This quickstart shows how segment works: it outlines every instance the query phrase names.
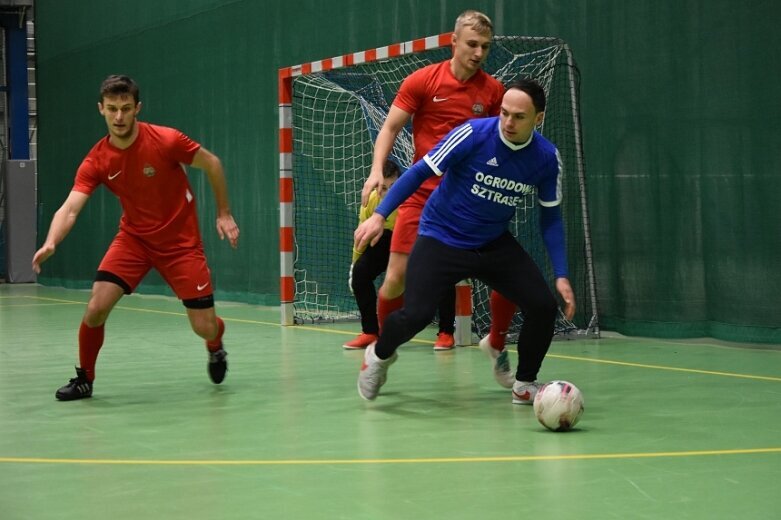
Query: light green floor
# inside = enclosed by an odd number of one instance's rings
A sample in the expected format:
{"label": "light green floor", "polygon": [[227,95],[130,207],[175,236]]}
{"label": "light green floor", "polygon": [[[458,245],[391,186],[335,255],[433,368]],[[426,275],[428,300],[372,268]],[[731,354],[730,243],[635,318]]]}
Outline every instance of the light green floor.
{"label": "light green floor", "polygon": [[495,385],[483,354],[474,346],[436,354],[431,350],[432,330],[403,348],[377,401],[366,404],[354,389],[362,352],[344,352],[340,345],[357,331],[358,324],[281,328],[277,309],[217,302],[226,324],[230,367],[225,383],[216,387],[207,380],[205,349],[189,329],[180,303],[168,298],[132,296],[122,300],[108,322],[92,400],[58,403],[53,392],[73,375],[77,331],[87,292],[29,286],[0,285],[0,520],[34,519],[503,519],[558,518],[581,519],[752,519],[781,517],[781,349],[707,343],[615,338],[554,343],[539,377],[571,380],[584,392],[587,408],[577,431],[563,434],[548,432],[537,423],[530,408],[511,405],[509,392]]}

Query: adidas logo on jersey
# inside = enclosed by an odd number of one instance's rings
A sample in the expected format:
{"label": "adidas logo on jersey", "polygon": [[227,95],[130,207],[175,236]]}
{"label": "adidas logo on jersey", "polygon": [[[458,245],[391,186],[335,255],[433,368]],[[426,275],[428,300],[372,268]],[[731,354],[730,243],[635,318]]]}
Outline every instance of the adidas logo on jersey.
{"label": "adidas logo on jersey", "polygon": [[487,161],[486,165],[497,167],[498,165],[498,163],[495,157],[494,157]]}

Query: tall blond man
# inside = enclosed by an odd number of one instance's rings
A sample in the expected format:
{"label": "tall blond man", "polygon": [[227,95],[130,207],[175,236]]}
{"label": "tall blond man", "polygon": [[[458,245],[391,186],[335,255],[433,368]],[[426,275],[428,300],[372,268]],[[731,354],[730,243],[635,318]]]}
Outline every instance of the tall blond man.
{"label": "tall blond man", "polygon": [[[493,35],[493,25],[489,17],[475,10],[466,10],[457,17],[452,38],[452,57],[448,60],[421,68],[408,76],[401,85],[375,143],[371,174],[363,186],[362,199],[364,205],[373,189],[382,189],[382,166],[392,150],[394,142],[402,128],[412,119],[415,163],[419,160],[452,129],[470,119],[498,115],[504,90],[503,84],[481,69],[489,54]],[[378,319],[381,327],[388,314],[402,307],[408,257],[417,236],[420,217],[425,203],[441,181],[441,177],[433,176],[424,182],[416,192],[400,206],[392,241],[388,268],[378,296]],[[494,361],[495,369],[501,369],[506,384],[513,384],[504,348],[504,335],[497,334],[491,344],[494,348],[486,351]],[[497,295],[492,295],[492,316],[496,313],[504,317],[503,322],[509,323],[515,309],[512,303]],[[455,288],[448,288],[442,296],[443,303],[453,302],[451,316],[455,316],[454,306]],[[440,303],[440,318],[444,314]]]}

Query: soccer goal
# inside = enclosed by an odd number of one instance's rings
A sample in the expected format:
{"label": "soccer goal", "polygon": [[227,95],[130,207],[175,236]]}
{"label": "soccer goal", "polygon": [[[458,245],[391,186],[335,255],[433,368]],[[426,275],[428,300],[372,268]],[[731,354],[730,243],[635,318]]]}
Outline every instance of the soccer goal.
{"label": "soccer goal", "polygon": [[[357,223],[361,190],[371,166],[373,144],[402,80],[411,72],[423,66],[451,58],[451,32],[435,36],[280,69],[279,80],[280,208],[281,308],[283,324],[331,322],[358,318],[357,307],[347,285],[352,251],[352,235]],[[559,336],[599,335],[595,277],[593,270],[579,112],[579,73],[568,45],[560,39],[545,37],[495,36],[484,69],[505,84],[521,77],[531,77],[542,83],[548,97],[545,120],[538,130],[558,146],[565,167],[563,207],[572,286],[578,301],[578,313],[570,323],[561,314],[555,330]],[[510,229],[543,270],[553,287],[553,276],[539,231],[537,198],[533,193],[517,211]],[[478,281],[473,281],[471,310],[458,305],[460,336],[464,337],[464,314],[471,312],[471,340],[486,334],[491,323],[488,305],[489,289]],[[414,154],[409,126],[400,133],[391,155],[407,168]],[[510,335],[517,333],[522,317],[516,313]]]}

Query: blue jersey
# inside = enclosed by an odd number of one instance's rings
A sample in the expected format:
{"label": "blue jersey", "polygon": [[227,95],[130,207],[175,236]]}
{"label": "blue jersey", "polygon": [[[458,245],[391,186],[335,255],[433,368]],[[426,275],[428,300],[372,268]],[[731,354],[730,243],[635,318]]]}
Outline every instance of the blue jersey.
{"label": "blue jersey", "polygon": [[562,220],[558,206],[562,200],[561,183],[562,166],[556,146],[535,131],[527,142],[519,144],[508,141],[501,132],[499,116],[472,120],[454,129],[396,182],[376,211],[385,217],[432,173],[440,176],[447,172],[441,183],[428,200],[421,216],[418,234],[434,238],[452,247],[467,249],[479,248],[496,239],[506,231],[518,205],[524,197],[536,192],[540,205],[547,210],[541,216],[543,236],[557,276],[565,276],[567,271]]}
{"label": "blue jersey", "polygon": [[535,131],[528,142],[517,145],[505,139],[499,128],[499,117],[480,120],[473,120],[455,129],[422,159],[438,176],[447,171],[439,188],[431,196],[423,212],[420,223],[419,234],[437,239],[453,247],[469,249],[479,247],[499,237],[507,228],[523,198],[536,190],[542,206],[558,206],[561,200],[560,164],[555,146]]}

